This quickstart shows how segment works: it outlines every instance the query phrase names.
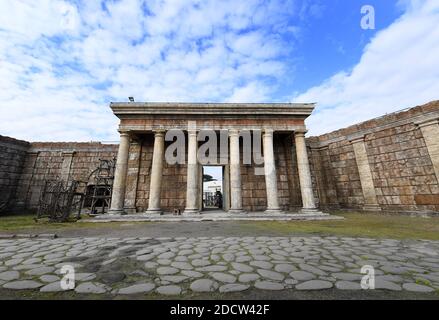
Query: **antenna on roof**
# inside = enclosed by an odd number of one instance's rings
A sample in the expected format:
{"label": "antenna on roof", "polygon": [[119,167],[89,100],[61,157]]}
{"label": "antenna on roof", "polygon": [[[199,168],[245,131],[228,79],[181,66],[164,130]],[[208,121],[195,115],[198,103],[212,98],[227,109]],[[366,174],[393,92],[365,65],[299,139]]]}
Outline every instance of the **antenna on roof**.
{"label": "antenna on roof", "polygon": [[130,102],[134,102],[134,97],[131,96],[129,97],[128,98]]}

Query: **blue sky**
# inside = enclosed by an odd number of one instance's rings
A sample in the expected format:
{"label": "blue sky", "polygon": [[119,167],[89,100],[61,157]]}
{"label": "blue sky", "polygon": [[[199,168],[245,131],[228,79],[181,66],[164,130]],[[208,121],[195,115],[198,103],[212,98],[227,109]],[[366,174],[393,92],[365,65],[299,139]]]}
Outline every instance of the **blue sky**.
{"label": "blue sky", "polygon": [[[331,1],[324,1],[325,5],[319,4],[319,12],[316,16],[312,16],[303,22],[302,33],[299,40],[297,72],[300,77],[297,82],[292,84],[287,90],[292,91],[302,92],[313,86],[317,85],[338,71],[352,68],[359,60],[365,46],[377,32],[387,27],[403,13],[400,7],[396,6],[396,2],[387,0],[370,1],[352,0],[335,0]],[[365,4],[372,5],[375,9],[375,29],[364,30],[359,26],[362,15],[360,9]],[[289,95],[288,91],[284,94]]]}
{"label": "blue sky", "polygon": [[[154,0],[86,1],[49,0],[33,1],[4,0],[0,2],[0,107],[0,134],[32,141],[118,141],[117,120],[108,107],[110,101],[127,101],[127,96],[134,96],[137,101],[238,102],[317,102],[317,108],[308,120],[308,136],[327,132],[390,112],[438,99],[439,85],[439,2],[434,0],[375,0],[371,1],[347,0],[234,1]],[[375,11],[375,30],[365,30],[360,27],[362,5],[372,5]]]}

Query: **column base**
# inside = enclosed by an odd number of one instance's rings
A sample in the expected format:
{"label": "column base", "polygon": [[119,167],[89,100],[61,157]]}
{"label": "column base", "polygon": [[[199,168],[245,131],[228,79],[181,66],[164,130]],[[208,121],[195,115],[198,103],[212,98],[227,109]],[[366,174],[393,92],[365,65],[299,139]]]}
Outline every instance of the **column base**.
{"label": "column base", "polygon": [[147,209],[144,214],[151,215],[162,215],[163,213],[164,212],[160,209]]}
{"label": "column base", "polygon": [[107,214],[112,215],[122,215],[126,214],[124,210],[125,209],[110,209],[107,213]]}
{"label": "column base", "polygon": [[127,208],[124,208],[124,212],[127,214],[133,214],[137,213],[137,211],[135,207],[131,207]]}
{"label": "column base", "polygon": [[272,209],[267,209],[263,212],[266,214],[281,214],[284,212],[279,208],[270,208]]}
{"label": "column base", "polygon": [[241,209],[229,209],[228,212],[230,214],[246,214],[247,212],[245,210]]}
{"label": "column base", "polygon": [[320,213],[322,212],[317,208],[301,208],[299,212],[303,214]]}
{"label": "column base", "polygon": [[379,205],[375,204],[368,204],[364,205],[362,209],[365,211],[381,211],[381,207]]}
{"label": "column base", "polygon": [[201,214],[200,210],[198,209],[185,209],[182,214],[182,215],[186,216],[187,215],[197,215]]}

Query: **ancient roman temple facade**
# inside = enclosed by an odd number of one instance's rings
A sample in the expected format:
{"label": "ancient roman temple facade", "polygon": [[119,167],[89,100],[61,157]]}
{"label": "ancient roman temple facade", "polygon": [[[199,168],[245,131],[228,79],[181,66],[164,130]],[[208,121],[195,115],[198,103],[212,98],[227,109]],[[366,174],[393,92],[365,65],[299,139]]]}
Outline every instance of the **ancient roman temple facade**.
{"label": "ancient roman temple facade", "polygon": [[198,214],[203,212],[202,189],[202,165],[220,166],[223,173],[223,210],[235,214],[259,211],[272,214],[291,211],[316,212],[317,208],[312,186],[311,174],[305,139],[306,128],[304,121],[314,109],[314,104],[272,103],[267,104],[259,103],[137,103],[111,103],[111,108],[120,121],[119,129],[120,139],[110,213],[120,213],[143,212],[149,214],[159,214],[179,209],[185,214]]}
{"label": "ancient roman temple facade", "polygon": [[343,209],[404,213],[439,213],[439,100],[392,113],[318,136],[305,137],[306,129],[304,121],[313,111],[314,104],[288,104],[141,103],[135,102],[111,103],[110,107],[119,120],[120,143],[88,142],[28,142],[0,136],[0,212],[34,210],[38,204],[46,180],[60,179],[67,183],[74,181],[88,181],[90,190],[94,187],[89,178],[102,159],[107,160],[117,159],[116,173],[110,212],[154,215],[179,210],[188,214],[198,214],[206,211],[203,195],[203,169],[208,165],[222,172],[222,211],[238,215],[251,212],[268,213],[286,213],[323,211]]}

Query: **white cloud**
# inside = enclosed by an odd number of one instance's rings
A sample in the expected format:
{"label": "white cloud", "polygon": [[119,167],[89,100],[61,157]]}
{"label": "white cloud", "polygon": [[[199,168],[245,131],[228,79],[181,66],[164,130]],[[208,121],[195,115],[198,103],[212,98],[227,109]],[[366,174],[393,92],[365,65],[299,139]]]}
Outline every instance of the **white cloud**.
{"label": "white cloud", "polygon": [[237,102],[235,103],[244,102],[263,102],[267,100],[269,92],[266,87],[262,84],[258,82],[252,82],[242,87],[235,88],[231,97],[228,98],[227,102]]}
{"label": "white cloud", "polygon": [[257,0],[243,1],[181,0],[127,0],[103,2],[83,0],[76,2],[57,0],[44,0],[33,3],[27,1],[5,0],[0,3],[0,105],[3,114],[0,120],[0,134],[32,141],[39,140],[59,141],[66,140],[117,140],[117,120],[108,107],[110,101],[125,101],[129,95],[139,101],[224,101],[269,99],[270,94],[289,66],[279,60],[291,46],[291,39],[285,40],[284,30],[295,30],[299,27],[291,23],[291,18],[299,14],[292,2],[276,0],[267,1]]}
{"label": "white cloud", "polygon": [[[300,23],[307,15],[320,16],[322,8],[304,0],[300,6],[297,1],[173,0],[128,0],[101,2],[81,0],[77,3],[58,0],[44,0],[34,4],[27,1],[5,0],[0,2],[0,108],[0,134],[33,141],[38,140],[60,141],[73,140],[118,140],[117,120],[108,107],[110,101],[126,101],[128,96],[134,96],[137,101],[224,101],[243,102],[272,101],[274,93],[287,77],[294,78],[294,65],[285,56],[291,57],[296,44],[294,37],[301,34]],[[365,49],[360,61],[352,70],[340,72],[321,84],[293,98],[304,102],[318,101],[318,110],[307,123],[313,134],[331,130],[392,111],[438,98],[439,85],[438,1],[404,1],[399,4],[405,7],[406,13],[389,27],[376,35]]]}
{"label": "white cloud", "polygon": [[15,33],[28,41],[34,40],[43,35],[50,36],[62,33],[74,33],[79,25],[79,16],[76,7],[65,1],[60,1],[42,0],[37,2],[21,1],[2,1],[1,5],[0,20],[0,27],[4,30]]}
{"label": "white cloud", "polygon": [[359,63],[350,71],[343,71],[336,74],[322,83],[293,98],[294,101],[317,102],[317,109],[307,121],[310,136],[331,131],[400,109],[425,103],[429,101],[439,99],[439,30],[438,26],[439,18],[439,2],[434,0],[422,1],[405,1],[400,4],[408,7],[405,14],[386,29],[378,33],[365,48]]}

